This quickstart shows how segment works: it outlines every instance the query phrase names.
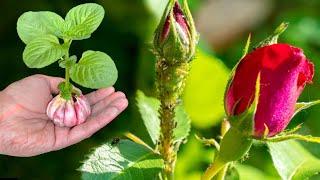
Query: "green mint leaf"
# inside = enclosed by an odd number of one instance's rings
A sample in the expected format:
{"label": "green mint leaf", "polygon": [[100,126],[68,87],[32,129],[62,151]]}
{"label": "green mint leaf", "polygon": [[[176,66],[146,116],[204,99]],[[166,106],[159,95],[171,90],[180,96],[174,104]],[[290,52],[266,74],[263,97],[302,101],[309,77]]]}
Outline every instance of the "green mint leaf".
{"label": "green mint leaf", "polygon": [[20,16],[17,22],[17,31],[20,38],[25,44],[27,44],[34,39],[40,36],[50,34],[60,37],[62,36],[62,32],[64,28],[64,22],[63,18],[56,14],[52,12],[46,11],[34,12],[30,11],[25,13]]}
{"label": "green mint leaf", "polygon": [[147,179],[157,179],[158,173],[162,170],[163,166],[163,161],[160,156],[156,154],[144,146],[133,142],[128,140],[121,140],[116,143],[107,143],[95,149],[92,154],[89,155],[87,160],[85,160],[83,165],[79,169],[82,173],[82,179],[89,180],[93,179],[124,180]]}
{"label": "green mint leaf", "polygon": [[28,67],[31,68],[41,68],[49,65],[53,63],[66,54],[67,50],[64,46],[60,45],[59,42],[58,38],[53,35],[45,35],[34,39],[28,43],[24,50],[23,55],[23,60]]}
{"label": "green mint leaf", "polygon": [[83,53],[81,58],[78,63],[72,66],[70,70],[70,75],[72,80],[77,83],[84,87],[96,89],[100,88],[107,87],[114,85],[116,81],[118,76],[118,72],[114,63],[110,57],[106,54],[102,52],[98,51],[92,51],[90,50]]}
{"label": "green mint leaf", "polygon": [[[158,111],[160,107],[160,103],[158,99],[152,97],[148,97],[144,95],[142,91],[138,91],[137,94],[136,99],[138,108],[148,132],[154,144],[155,145],[159,138],[160,132],[160,122],[159,115]],[[178,105],[175,111],[175,120],[177,124],[177,126],[174,130],[174,142],[180,142],[184,140],[189,134],[191,127],[189,118],[182,105]]]}
{"label": "green mint leaf", "polygon": [[70,39],[77,40],[86,39],[90,37],[92,33],[96,30],[102,21],[104,17],[105,12],[102,6],[99,5],[94,3],[85,3],[87,4],[82,4],[75,7],[70,10],[67,14],[65,18],[66,26],[66,30],[64,34],[65,37]]}
{"label": "green mint leaf", "polygon": [[315,174],[320,172],[320,160],[315,157],[309,152],[301,145],[297,142],[293,140],[286,141],[274,143],[267,143],[270,150],[270,152],[274,165],[282,179],[296,179],[298,180],[303,179],[307,179]]}

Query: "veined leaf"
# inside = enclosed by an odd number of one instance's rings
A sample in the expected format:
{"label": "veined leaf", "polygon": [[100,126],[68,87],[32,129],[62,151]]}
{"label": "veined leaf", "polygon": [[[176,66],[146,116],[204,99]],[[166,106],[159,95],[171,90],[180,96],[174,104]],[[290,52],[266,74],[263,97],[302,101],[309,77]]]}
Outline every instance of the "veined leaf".
{"label": "veined leaf", "polygon": [[85,160],[83,165],[79,169],[82,173],[82,179],[92,179],[125,180],[148,179],[156,179],[156,178],[163,167],[163,161],[160,156],[156,154],[144,146],[133,142],[128,140],[122,140],[117,143],[107,143],[95,149],[92,154],[89,155],[87,160]]}
{"label": "veined leaf", "polygon": [[114,85],[117,79],[118,75],[118,73],[115,65],[111,58],[106,54],[102,52],[98,51],[93,51],[89,50],[89,51],[84,52],[79,62],[71,67],[70,75],[72,80],[77,83],[85,87],[90,88],[98,89],[99,88],[108,87]]}
{"label": "veined leaf", "polygon": [[320,172],[320,160],[315,157],[309,152],[305,149],[297,142],[293,140],[284,141],[275,143],[267,143],[270,150],[270,153],[272,157],[273,162],[278,172],[282,179],[287,180],[295,179],[297,180],[306,179]]}
{"label": "veined leaf", "polygon": [[160,123],[158,109],[160,106],[160,101],[155,98],[153,98],[145,96],[143,92],[139,90],[138,89],[136,96],[137,105],[143,121],[146,128],[153,143],[156,144],[157,140],[159,139],[160,131]]}
{"label": "veined leaf", "polygon": [[[158,112],[160,107],[160,103],[158,99],[152,97],[148,97],[144,95],[142,91],[138,91],[136,96],[137,104],[138,107],[145,125],[150,136],[154,144],[156,144],[156,143],[159,138],[160,132],[160,123],[159,114]],[[189,132],[191,127],[189,118],[182,105],[180,105],[176,108],[175,113],[175,120],[177,124],[177,126],[174,130],[174,141],[177,142],[177,141],[181,141],[186,138],[189,134]]]}
{"label": "veined leaf", "polygon": [[66,54],[67,49],[61,45],[60,46],[58,38],[53,35],[43,35],[29,42],[25,48],[24,52],[23,53],[23,59],[26,65],[30,68],[41,68],[49,65],[53,63]]}
{"label": "veined leaf", "polygon": [[17,22],[17,31],[20,38],[23,42],[27,44],[31,41],[35,39],[40,36],[49,34],[54,35],[58,37],[61,37],[63,32],[62,32],[64,28],[64,19],[55,13],[49,11],[45,11],[35,12],[30,11],[25,13],[20,16]]}
{"label": "veined leaf", "polygon": [[75,7],[70,10],[67,14],[65,18],[66,26],[66,30],[64,36],[65,36],[71,39],[76,40],[86,39],[90,37],[92,33],[96,30],[101,23],[104,17],[105,12],[103,7],[97,4],[93,3],[85,3],[87,4],[82,4]]}

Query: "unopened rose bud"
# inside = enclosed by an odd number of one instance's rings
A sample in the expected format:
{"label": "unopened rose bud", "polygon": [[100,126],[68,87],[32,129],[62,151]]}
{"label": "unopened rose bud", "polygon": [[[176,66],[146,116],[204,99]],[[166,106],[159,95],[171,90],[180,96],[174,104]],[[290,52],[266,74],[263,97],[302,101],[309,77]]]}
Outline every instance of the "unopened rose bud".
{"label": "unopened rose bud", "polygon": [[186,0],[185,0],[183,8],[181,8],[177,0],[170,0],[164,13],[161,21],[157,28],[154,40],[154,44],[156,52],[160,57],[168,60],[177,61],[187,61],[191,60],[194,55],[195,51],[195,47],[197,43],[198,39],[198,35],[195,30],[194,23],[187,4]]}
{"label": "unopened rose bud", "polygon": [[73,97],[68,100],[62,98],[60,94],[59,94],[51,100],[47,107],[47,114],[50,119],[57,125],[63,127],[72,127],[80,124],[86,121],[87,117],[91,114],[91,110],[90,105],[86,97],[81,94],[79,95],[74,94],[71,96]]}
{"label": "unopened rose bud", "polygon": [[248,54],[241,60],[237,67],[230,83],[226,90],[225,103],[226,114],[230,117],[238,116],[245,112],[252,106],[254,101],[257,103],[253,117],[254,123],[254,130],[253,135],[257,137],[266,136],[273,136],[283,131],[292,119],[295,109],[296,103],[306,84],[312,82],[314,71],[314,66],[305,56],[302,50],[287,44],[274,44],[259,48]]}

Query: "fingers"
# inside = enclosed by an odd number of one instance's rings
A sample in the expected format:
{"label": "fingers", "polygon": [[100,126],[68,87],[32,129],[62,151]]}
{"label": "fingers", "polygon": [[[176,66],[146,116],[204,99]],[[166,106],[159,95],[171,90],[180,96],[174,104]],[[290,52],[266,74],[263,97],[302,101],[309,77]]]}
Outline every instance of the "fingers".
{"label": "fingers", "polygon": [[112,102],[121,98],[122,98],[126,99],[124,98],[126,97],[124,93],[120,92],[117,92],[113,93],[107,97],[103,99],[97,103],[92,107],[92,113],[93,115],[99,112],[105,108],[112,103]]}
{"label": "fingers", "polygon": [[51,93],[54,94],[58,94],[59,92],[58,86],[63,80],[64,82],[64,79],[59,77],[53,77],[40,74],[36,74],[38,75],[34,75],[30,77],[35,77],[46,81],[46,83],[47,83]]}
{"label": "fingers", "polygon": [[126,98],[122,97],[115,100],[111,103],[102,111],[94,116],[92,116],[83,124],[77,126],[70,130],[69,137],[68,136],[69,141],[69,145],[77,143],[84,139],[85,139],[89,137],[102,128],[112,121],[115,118],[128,106],[128,102]]}
{"label": "fingers", "polygon": [[91,106],[92,105],[93,105],[102,100],[106,97],[113,93],[114,93],[115,89],[113,87],[110,87],[101,89],[98,90],[90,93],[86,95],[85,95],[88,100]]}

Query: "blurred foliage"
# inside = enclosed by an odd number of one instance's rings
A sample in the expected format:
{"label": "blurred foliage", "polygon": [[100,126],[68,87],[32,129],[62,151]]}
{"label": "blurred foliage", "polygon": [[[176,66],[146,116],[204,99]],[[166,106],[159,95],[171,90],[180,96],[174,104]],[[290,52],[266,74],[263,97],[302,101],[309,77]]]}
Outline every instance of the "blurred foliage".
{"label": "blurred foliage", "polygon": [[[115,88],[126,93],[130,103],[129,108],[116,120],[90,138],[72,147],[30,158],[20,158],[4,156],[0,156],[0,177],[16,177],[26,179],[80,179],[80,172],[76,171],[91,149],[116,136],[122,136],[123,132],[130,131],[151,144],[151,140],[144,126],[135,104],[134,96],[137,88],[149,95],[154,95],[154,66],[155,58],[152,53],[152,35],[164,7],[166,0],[103,0],[94,1],[58,0],[53,1],[47,0],[1,0],[0,23],[0,52],[1,56],[0,65],[0,86],[1,90],[11,83],[29,75],[39,73],[55,76],[63,76],[64,72],[59,68],[57,63],[43,69],[27,69],[22,60],[22,54],[24,45],[19,39],[15,28],[18,17],[25,11],[50,10],[64,16],[71,7],[86,2],[96,2],[104,6],[106,14],[102,24],[89,40],[75,41],[71,49],[71,53],[80,56],[83,51],[89,49],[106,52],[114,60],[119,71],[119,78]],[[229,71],[241,57],[243,47],[247,38],[248,32],[240,36],[227,47],[214,54],[211,47],[205,48],[201,47],[198,57],[193,61],[194,67],[191,73],[184,98],[187,110],[192,118],[193,128],[190,134],[188,143],[182,146],[177,163],[176,175],[177,179],[198,179],[214,156],[214,148],[204,146],[194,138],[194,133],[208,137],[217,137],[219,133],[219,122],[223,117],[223,106],[222,97]],[[273,0],[274,7],[271,16],[251,30],[254,44],[265,38],[280,22],[285,21],[291,23],[288,29],[280,38],[280,42],[285,42],[303,48],[307,57],[314,61],[316,69],[316,74],[313,85],[307,87],[302,96],[300,101],[308,101],[320,98],[319,88],[320,52],[320,0],[285,0],[279,1]],[[243,163],[236,165],[240,179],[281,179],[272,165],[271,158],[266,147],[257,143],[251,150],[248,158]],[[319,119],[320,107],[316,106],[301,113],[292,120],[291,126],[305,122],[301,132],[320,136],[320,123]],[[320,157],[320,145],[302,143],[314,156]],[[194,14],[205,0],[190,0]],[[83,92],[90,92],[88,88]],[[208,43],[205,39],[201,41]]]}
{"label": "blurred foliage", "polygon": [[211,126],[216,125],[222,120],[224,115],[224,111],[223,100],[225,87],[228,80],[230,71],[222,62],[213,55],[199,48],[196,55],[196,59],[193,60],[190,74],[187,80],[186,86],[184,94],[184,104],[187,112],[192,119],[192,123],[195,127],[200,128],[208,128]]}
{"label": "blurred foliage", "polygon": [[214,156],[214,153],[213,148],[205,148],[201,143],[201,142],[196,139],[195,136],[191,135],[188,142],[185,146],[183,150],[180,151],[179,155],[179,159],[177,162],[176,169],[176,173],[175,175],[176,179],[180,179],[191,180],[200,179],[203,172],[203,169],[206,168],[206,164],[209,164],[212,160]]}

